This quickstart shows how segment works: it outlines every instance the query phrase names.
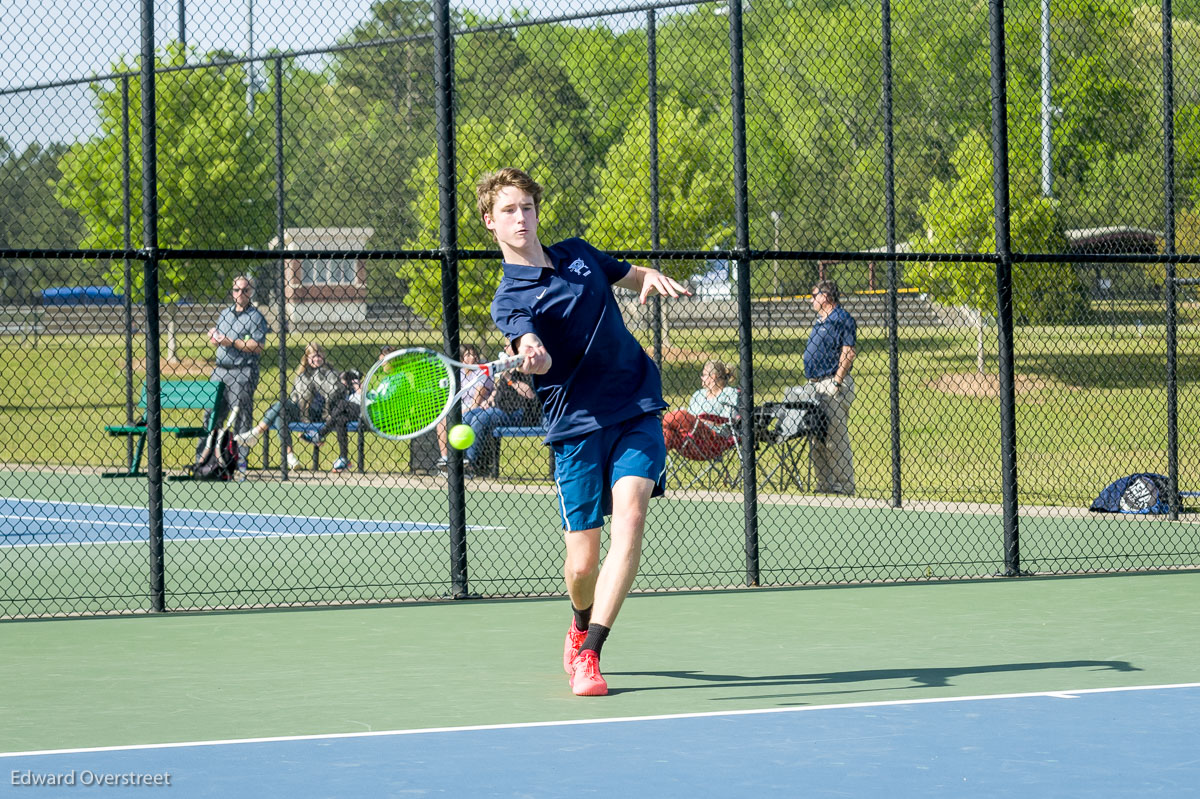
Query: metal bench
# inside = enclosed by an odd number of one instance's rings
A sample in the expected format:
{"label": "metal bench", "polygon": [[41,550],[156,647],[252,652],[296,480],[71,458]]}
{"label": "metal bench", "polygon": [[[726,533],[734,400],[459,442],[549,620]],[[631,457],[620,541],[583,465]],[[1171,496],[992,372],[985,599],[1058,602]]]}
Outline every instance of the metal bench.
{"label": "metal bench", "polygon": [[[164,434],[171,434],[180,439],[205,438],[220,422],[219,414],[223,399],[224,387],[223,383],[204,380],[184,380],[162,379],[160,383],[160,407],[165,420],[167,411],[197,410],[206,412],[202,425],[163,424],[161,429]],[[102,477],[144,477],[147,473],[139,471],[144,451],[147,434],[145,414],[147,399],[146,387],[143,383],[138,407],[143,411],[140,421],[132,424],[106,425],[105,430],[110,436],[136,438],[133,455],[126,471],[104,473]]]}
{"label": "metal bench", "polygon": [[[347,424],[347,432],[355,434],[357,438],[357,469],[360,473],[364,472],[365,457],[364,452],[364,437],[362,428],[358,421],[352,421]],[[319,433],[325,425],[318,422],[290,422],[288,426],[288,435],[299,437],[304,433]],[[263,463],[265,469],[270,462],[270,435],[263,435]],[[320,446],[312,444],[312,469],[315,471],[320,469]],[[328,430],[329,435],[334,435],[334,430]]]}

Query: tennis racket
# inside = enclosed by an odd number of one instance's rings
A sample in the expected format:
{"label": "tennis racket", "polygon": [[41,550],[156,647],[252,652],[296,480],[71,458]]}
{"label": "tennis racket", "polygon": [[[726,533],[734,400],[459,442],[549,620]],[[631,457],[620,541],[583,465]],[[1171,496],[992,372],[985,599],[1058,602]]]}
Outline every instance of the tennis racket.
{"label": "tennis racket", "polygon": [[490,377],[521,366],[525,356],[510,356],[484,364],[466,364],[426,348],[408,348],[391,353],[370,368],[362,383],[361,417],[365,424],[378,435],[395,440],[406,440],[427,432],[445,418],[454,404],[474,387],[469,384],[459,389],[458,380],[459,370],[477,371]]}

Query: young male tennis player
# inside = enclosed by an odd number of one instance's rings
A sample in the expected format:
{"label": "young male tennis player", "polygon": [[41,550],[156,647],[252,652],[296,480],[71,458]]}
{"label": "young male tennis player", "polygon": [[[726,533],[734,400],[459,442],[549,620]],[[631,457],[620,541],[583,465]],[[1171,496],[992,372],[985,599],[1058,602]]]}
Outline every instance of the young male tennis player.
{"label": "young male tennis player", "polygon": [[[542,188],[523,170],[507,168],[481,176],[476,187],[480,216],[502,249],[504,272],[491,306],[493,319],[516,353],[526,357],[520,370],[531,374],[549,426],[546,442],[554,450],[555,474],[566,545],[564,576],[574,615],[564,645],[563,661],[574,695],[604,696],[609,688],[598,667],[601,649],[637,573],[649,498],[663,493],[666,451],[659,414],[665,408],[658,369],[624,324],[611,285],[635,290],[643,303],[654,293],[675,297],[691,292],[660,272],[616,260],[576,237],[545,248],[537,237]],[[611,514],[610,547],[602,567],[599,563],[602,525]]]}

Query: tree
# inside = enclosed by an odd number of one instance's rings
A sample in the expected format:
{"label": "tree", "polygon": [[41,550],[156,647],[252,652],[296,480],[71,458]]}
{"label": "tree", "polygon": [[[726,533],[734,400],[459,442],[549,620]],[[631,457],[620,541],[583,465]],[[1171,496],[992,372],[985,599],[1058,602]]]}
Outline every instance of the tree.
{"label": "tree", "polygon": [[[457,188],[460,248],[493,248],[493,241],[477,217],[474,184],[480,174],[506,166],[522,167],[544,186],[547,194],[540,211],[540,238],[548,242],[580,233],[577,222],[590,182],[590,147],[584,103],[560,69],[531,60],[510,31],[495,31],[458,38],[455,55]],[[403,246],[422,250],[440,247],[436,149],[430,143],[406,182],[410,202],[407,209],[415,223]],[[499,279],[499,259],[460,261],[460,324],[473,335],[482,337],[491,329],[490,302]],[[434,321],[442,315],[440,271],[427,263],[405,262],[396,274],[409,286],[405,301],[417,314]],[[484,22],[468,16],[467,24]]]}
{"label": "tree", "polygon": [[[33,141],[19,154],[0,137],[0,246],[16,248],[69,248],[74,246],[81,229],[79,215],[62,207],[55,199],[50,183],[59,178],[58,161],[67,148],[61,144],[42,145]],[[32,303],[36,290],[52,286],[90,283],[99,279],[99,269],[92,264],[50,259],[31,259],[6,264],[0,277],[0,302]]]}
{"label": "tree", "polygon": [[[262,115],[256,122],[248,105],[246,69],[240,65],[162,72],[156,76],[158,140],[159,244],[167,248],[263,248],[274,233],[269,141],[259,137],[270,128]],[[92,139],[72,145],[58,162],[62,177],[53,183],[58,202],[82,217],[85,233],[77,245],[83,248],[120,248],[123,242],[121,83],[92,85],[100,120],[100,133]],[[241,268],[236,262],[225,269],[214,269],[212,262],[172,261],[162,262],[159,287],[164,297],[214,296],[225,292],[230,273]],[[129,78],[131,220],[135,247],[141,243],[142,218],[140,76]],[[183,53],[177,46],[155,62],[158,67],[183,65]],[[105,277],[115,289],[123,284],[123,268],[115,263]],[[112,72],[137,72],[137,65],[122,60],[113,65]],[[135,293],[141,293],[142,270],[134,270]],[[259,103],[259,115],[270,113],[269,103]]]}
{"label": "tree", "polygon": [[[1200,253],[1200,208],[1193,207],[1176,214],[1175,225],[1176,253]],[[1142,267],[1146,276],[1152,284],[1161,288],[1166,282],[1166,265],[1161,263],[1146,263]],[[1200,265],[1192,263],[1177,263],[1175,267],[1175,278],[1185,278],[1194,280],[1200,277]],[[1180,296],[1197,297],[1197,287],[1184,285],[1177,288]]]}
{"label": "tree", "polygon": [[381,46],[343,50],[335,55],[331,70],[339,87],[353,89],[368,102],[382,101],[402,127],[413,133],[427,131],[432,125],[432,115],[427,113],[433,102],[435,87],[433,64],[434,46],[432,38],[433,16],[431,3],[411,0],[380,0],[371,5],[371,17],[359,24],[344,40],[343,44],[361,44],[391,39],[400,41]]}
{"label": "tree", "polygon": [[[406,181],[418,158],[428,152],[428,136],[412,136],[389,102],[368,97],[358,88],[329,80],[327,76],[290,67],[285,76],[284,136],[286,152],[287,224],[296,227],[369,227],[376,231],[369,245],[380,249],[400,246],[413,233],[416,223],[410,211],[411,193]],[[368,259],[366,263],[368,296],[373,299],[398,300],[404,293],[404,283],[396,278],[394,263]]]}
{"label": "tree", "polygon": [[[707,117],[700,109],[686,109],[676,97],[666,97],[659,107],[660,219],[661,245],[666,248],[707,250],[726,243],[732,233],[733,204],[729,175],[732,150],[728,125],[719,117]],[[598,177],[596,189],[584,218],[586,237],[599,248],[650,249],[650,230],[649,119],[644,115],[631,120],[622,137],[609,152]],[[663,265],[665,271],[678,279],[688,279],[703,262],[671,261]]]}
{"label": "tree", "polygon": [[[540,181],[555,172],[555,203],[561,213],[582,216],[584,202],[590,193],[594,167],[599,157],[592,144],[591,113],[562,65],[535,61],[525,50],[520,38],[507,30],[463,36],[457,39],[455,61],[456,112],[459,120],[486,117],[526,138],[539,157],[540,171],[533,176]],[[489,21],[468,16],[467,24],[480,25]],[[491,167],[517,165],[496,163]],[[578,234],[577,228],[567,235]]]}
{"label": "tree", "polygon": [[[466,120],[459,126],[456,149],[458,158],[457,184],[459,247],[465,249],[492,249],[496,245],[477,214],[474,186],[479,174],[508,165],[521,165],[543,185],[545,196],[539,214],[539,237],[548,243],[565,235],[560,211],[563,206],[560,174],[548,166],[547,156],[535,148],[513,120],[499,123],[487,117]],[[483,339],[491,329],[490,304],[500,277],[500,258],[459,260],[459,324],[474,337]],[[411,210],[417,222],[418,233],[406,246],[429,250],[439,246],[439,200],[437,155],[433,154],[421,160],[410,180],[415,192]],[[396,275],[407,282],[408,291],[404,301],[418,315],[436,324],[441,319],[443,307],[441,273],[437,263],[404,261]]]}
{"label": "tree", "polygon": [[[952,181],[935,181],[922,211],[928,234],[913,241],[914,250],[932,252],[995,253],[991,150],[986,136],[977,132],[965,137],[951,162],[958,176]],[[1013,264],[1013,315],[1017,322],[1062,324],[1079,321],[1088,311],[1087,292],[1072,266],[1064,264],[1021,263]],[[984,320],[997,317],[998,307],[994,266],[986,263],[929,262],[907,263],[903,279],[945,305],[964,305],[977,313],[977,371],[984,372]],[[1025,251],[1053,253],[1065,251],[1065,236],[1056,201],[1038,195],[1032,181],[1032,174],[1027,163],[1023,169],[1018,165],[1012,185],[1010,235]]]}

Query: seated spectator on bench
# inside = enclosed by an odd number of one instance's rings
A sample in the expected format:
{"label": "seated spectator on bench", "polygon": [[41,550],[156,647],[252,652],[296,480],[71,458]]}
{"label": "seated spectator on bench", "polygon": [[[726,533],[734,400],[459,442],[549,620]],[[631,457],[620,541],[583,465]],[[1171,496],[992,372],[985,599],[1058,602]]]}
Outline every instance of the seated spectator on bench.
{"label": "seated spectator on bench", "polygon": [[[283,441],[282,425],[296,421],[322,422],[330,399],[340,385],[338,372],[326,364],[326,350],[314,341],[306,345],[304,357],[297,368],[291,393],[283,402],[275,402],[257,425],[235,437],[240,447],[250,449],[269,428],[276,429]],[[286,457],[289,468],[296,469],[300,461],[289,444],[286,448]]]}
{"label": "seated spectator on bench", "polygon": [[[333,465],[332,471],[341,472],[349,468],[349,425],[361,419],[361,389],[362,373],[354,368],[341,373],[339,377],[339,386],[330,399],[327,420],[318,433],[305,432],[301,438],[320,447],[323,443],[331,427],[337,436],[339,451],[339,456]],[[381,361],[389,354],[402,348],[397,346],[383,345],[379,352],[377,360]]]}
{"label": "seated spectator on bench", "polygon": [[[479,407],[482,402],[491,395],[494,384],[492,377],[476,370],[460,369],[459,384],[464,393],[461,402],[461,407],[464,423],[468,423],[467,418],[471,411]],[[447,445],[447,422],[443,419],[437,426],[436,431],[440,455],[437,465],[441,469],[446,466],[448,454]],[[482,362],[480,348],[471,344],[466,344],[461,346],[461,361],[467,364],[477,364]]]}
{"label": "seated spectator on bench", "polygon": [[663,418],[663,430],[668,450],[678,451],[681,455],[692,460],[709,460],[718,456],[732,445],[732,427],[730,421],[737,413],[738,393],[729,383],[733,380],[734,370],[729,366],[716,359],[705,362],[701,374],[702,388],[691,396],[687,410],[677,410],[666,413]]}
{"label": "seated spectator on bench", "polygon": [[475,408],[464,414],[464,422],[470,425],[475,433],[475,441],[465,454],[466,466],[473,474],[485,474],[490,472],[494,461],[498,456],[498,445],[493,434],[496,428],[514,426],[533,426],[542,423],[540,406],[530,375],[515,370],[503,373],[496,378],[494,390]]}
{"label": "seated spectator on bench", "polygon": [[362,374],[357,370],[352,369],[342,372],[339,378],[339,386],[330,398],[326,420],[319,433],[314,434],[306,432],[302,435],[304,439],[318,446],[322,445],[331,427],[336,434],[339,448],[339,458],[333,463],[332,472],[343,472],[349,467],[348,430],[349,423],[358,421],[361,415],[361,388]]}

